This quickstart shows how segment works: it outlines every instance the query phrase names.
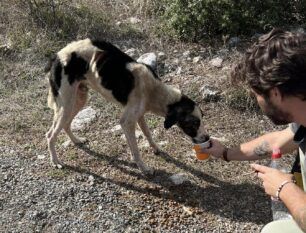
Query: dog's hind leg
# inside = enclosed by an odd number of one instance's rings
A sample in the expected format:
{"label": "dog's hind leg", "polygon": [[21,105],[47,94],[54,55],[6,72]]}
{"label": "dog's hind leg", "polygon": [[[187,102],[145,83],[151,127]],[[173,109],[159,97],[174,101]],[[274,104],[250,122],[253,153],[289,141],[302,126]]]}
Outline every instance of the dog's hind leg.
{"label": "dog's hind leg", "polygon": [[149,127],[148,127],[146,122],[144,116],[141,116],[138,121],[138,124],[145,136],[150,145],[153,150],[154,154],[157,154],[161,152],[161,150],[158,146],[154,141],[151,135],[151,133]]}
{"label": "dog's hind leg", "polygon": [[144,109],[143,111],[143,106],[141,104],[137,105],[133,104],[134,105],[131,104],[127,106],[126,107],[120,120],[120,123],[126,137],[129,147],[130,147],[133,159],[139,168],[144,174],[148,175],[152,175],[154,171],[150,168],[145,165],[140,156],[140,153],[137,144],[137,142],[135,134],[136,123],[140,117],[141,116],[143,115]]}
{"label": "dog's hind leg", "polygon": [[80,83],[77,90],[75,102],[73,105],[73,108],[72,113],[70,116],[69,123],[65,125],[64,129],[67,134],[71,140],[74,144],[81,144],[87,141],[86,140],[86,139],[78,137],[73,134],[71,130],[71,123],[73,119],[82,108],[86,105],[87,101],[88,93],[88,89],[86,85],[82,83]]}
{"label": "dog's hind leg", "polygon": [[57,156],[55,148],[55,145],[57,137],[63,128],[66,128],[70,121],[74,106],[74,102],[76,97],[77,90],[79,83],[74,82],[71,86],[68,82],[62,85],[60,95],[56,97],[57,101],[55,109],[54,108],[55,114],[53,124],[52,126],[46,135],[47,139],[50,156],[51,163],[54,167],[61,168],[63,167]]}

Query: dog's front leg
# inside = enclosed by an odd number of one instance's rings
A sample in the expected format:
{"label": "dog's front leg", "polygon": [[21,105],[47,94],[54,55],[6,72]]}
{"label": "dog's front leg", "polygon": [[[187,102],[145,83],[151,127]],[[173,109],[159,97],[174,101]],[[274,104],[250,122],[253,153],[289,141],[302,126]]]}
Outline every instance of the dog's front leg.
{"label": "dog's front leg", "polygon": [[122,128],[126,137],[129,147],[130,147],[133,159],[139,168],[144,174],[149,175],[153,175],[154,171],[154,170],[145,165],[140,156],[140,153],[137,144],[137,142],[135,134],[135,129],[138,116],[137,117],[137,113],[135,117],[135,113],[136,112],[131,109],[127,109],[122,116],[120,122]]}
{"label": "dog's front leg", "polygon": [[162,152],[162,151],[154,141],[151,135],[151,133],[149,127],[148,127],[146,122],[144,116],[143,116],[139,118],[138,123],[138,124],[148,141],[150,145],[153,150],[154,154],[158,154]]}

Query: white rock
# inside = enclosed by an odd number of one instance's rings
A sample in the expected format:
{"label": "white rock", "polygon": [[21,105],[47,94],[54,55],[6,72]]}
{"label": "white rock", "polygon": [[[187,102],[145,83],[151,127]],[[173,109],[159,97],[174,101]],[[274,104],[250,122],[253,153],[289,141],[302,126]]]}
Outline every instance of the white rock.
{"label": "white rock", "polygon": [[40,159],[45,159],[46,156],[44,155],[38,155],[37,158]]}
{"label": "white rock", "polygon": [[220,68],[222,67],[222,65],[223,59],[219,57],[213,59],[209,62],[210,64],[211,65],[215,67]]}
{"label": "white rock", "polygon": [[179,75],[180,75],[182,71],[182,67],[178,67],[176,71],[176,74]]}
{"label": "white rock", "polygon": [[193,215],[193,212],[191,208],[189,207],[183,206],[183,210],[189,215]]}
{"label": "white rock", "polygon": [[157,143],[159,144],[157,145],[163,146],[168,144],[168,141],[161,141]]}
{"label": "white rock", "polygon": [[95,179],[93,175],[89,175],[88,180],[89,181],[87,181],[90,186],[93,186],[95,181]]}
{"label": "white rock", "polygon": [[85,125],[89,124],[90,123],[94,120],[96,116],[96,111],[90,106],[86,108],[79,112],[72,122],[71,126],[72,130],[80,130],[85,127]]}
{"label": "white rock", "polygon": [[70,145],[71,141],[70,139],[66,141],[61,145],[65,148],[66,148]]}
{"label": "white rock", "polygon": [[187,181],[188,181],[188,176],[186,174],[182,173],[177,173],[179,174],[175,174],[170,177],[170,179],[175,185],[179,185]]}
{"label": "white rock", "polygon": [[204,100],[208,101],[217,100],[219,97],[219,90],[217,90],[207,85],[204,85],[200,90],[201,93],[202,91],[202,96]]}
{"label": "white rock", "polygon": [[126,54],[132,57],[135,57],[137,52],[136,49],[132,48],[131,48],[126,51],[125,52]]}
{"label": "white rock", "polygon": [[142,135],[142,131],[138,130],[136,130],[135,133],[136,138],[139,139]]}
{"label": "white rock", "polygon": [[121,131],[121,125],[117,125],[115,126],[111,129],[109,130],[112,132],[116,132]]}
{"label": "white rock", "polygon": [[193,59],[193,63],[198,63],[201,59],[203,57],[200,56],[195,57]]}
{"label": "white rock", "polygon": [[130,23],[135,24],[142,22],[141,21],[139,18],[135,17],[130,17],[129,19]]}
{"label": "white rock", "polygon": [[157,67],[157,57],[155,53],[146,53],[144,54],[137,59],[137,62],[143,63],[148,65],[154,69],[155,71]]}

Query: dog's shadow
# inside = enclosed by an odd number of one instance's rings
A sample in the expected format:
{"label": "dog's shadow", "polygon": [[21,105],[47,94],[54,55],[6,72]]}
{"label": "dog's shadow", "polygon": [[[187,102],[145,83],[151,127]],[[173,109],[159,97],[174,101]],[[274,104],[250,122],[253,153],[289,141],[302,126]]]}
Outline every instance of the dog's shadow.
{"label": "dog's shadow", "polygon": [[[199,208],[204,212],[211,212],[217,215],[239,221],[248,222],[253,222],[257,224],[263,224],[271,219],[271,214],[267,210],[267,204],[268,198],[264,193],[261,187],[256,185],[247,183],[239,184],[232,184],[218,179],[193,168],[175,159],[163,151],[158,156],[162,157],[166,162],[171,163],[201,179],[209,183],[205,188],[193,182],[186,182],[180,185],[174,185],[169,178],[172,174],[164,170],[155,169],[154,176],[146,176],[141,173],[133,162],[118,159],[117,156],[111,156],[98,153],[92,150],[87,145],[83,145],[78,147],[88,154],[100,160],[107,161],[114,168],[121,172],[148,182],[157,184],[160,188],[138,186],[134,183],[125,182],[103,177],[86,169],[65,165],[65,168],[72,171],[93,176],[98,183],[110,182],[127,189],[136,191],[140,193],[149,194],[162,199],[173,200],[186,206]],[[261,213],[255,215],[255,210]]]}

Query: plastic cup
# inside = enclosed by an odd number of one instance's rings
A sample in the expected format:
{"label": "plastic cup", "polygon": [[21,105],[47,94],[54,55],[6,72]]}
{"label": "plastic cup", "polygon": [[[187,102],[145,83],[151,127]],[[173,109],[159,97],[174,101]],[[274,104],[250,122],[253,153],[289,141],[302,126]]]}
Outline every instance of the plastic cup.
{"label": "plastic cup", "polygon": [[209,158],[210,157],[209,154],[208,154],[201,152],[201,149],[204,148],[208,148],[212,145],[211,144],[210,140],[209,140],[205,142],[200,144],[194,144],[193,150],[194,149],[196,153],[196,157],[200,160],[205,160]]}

